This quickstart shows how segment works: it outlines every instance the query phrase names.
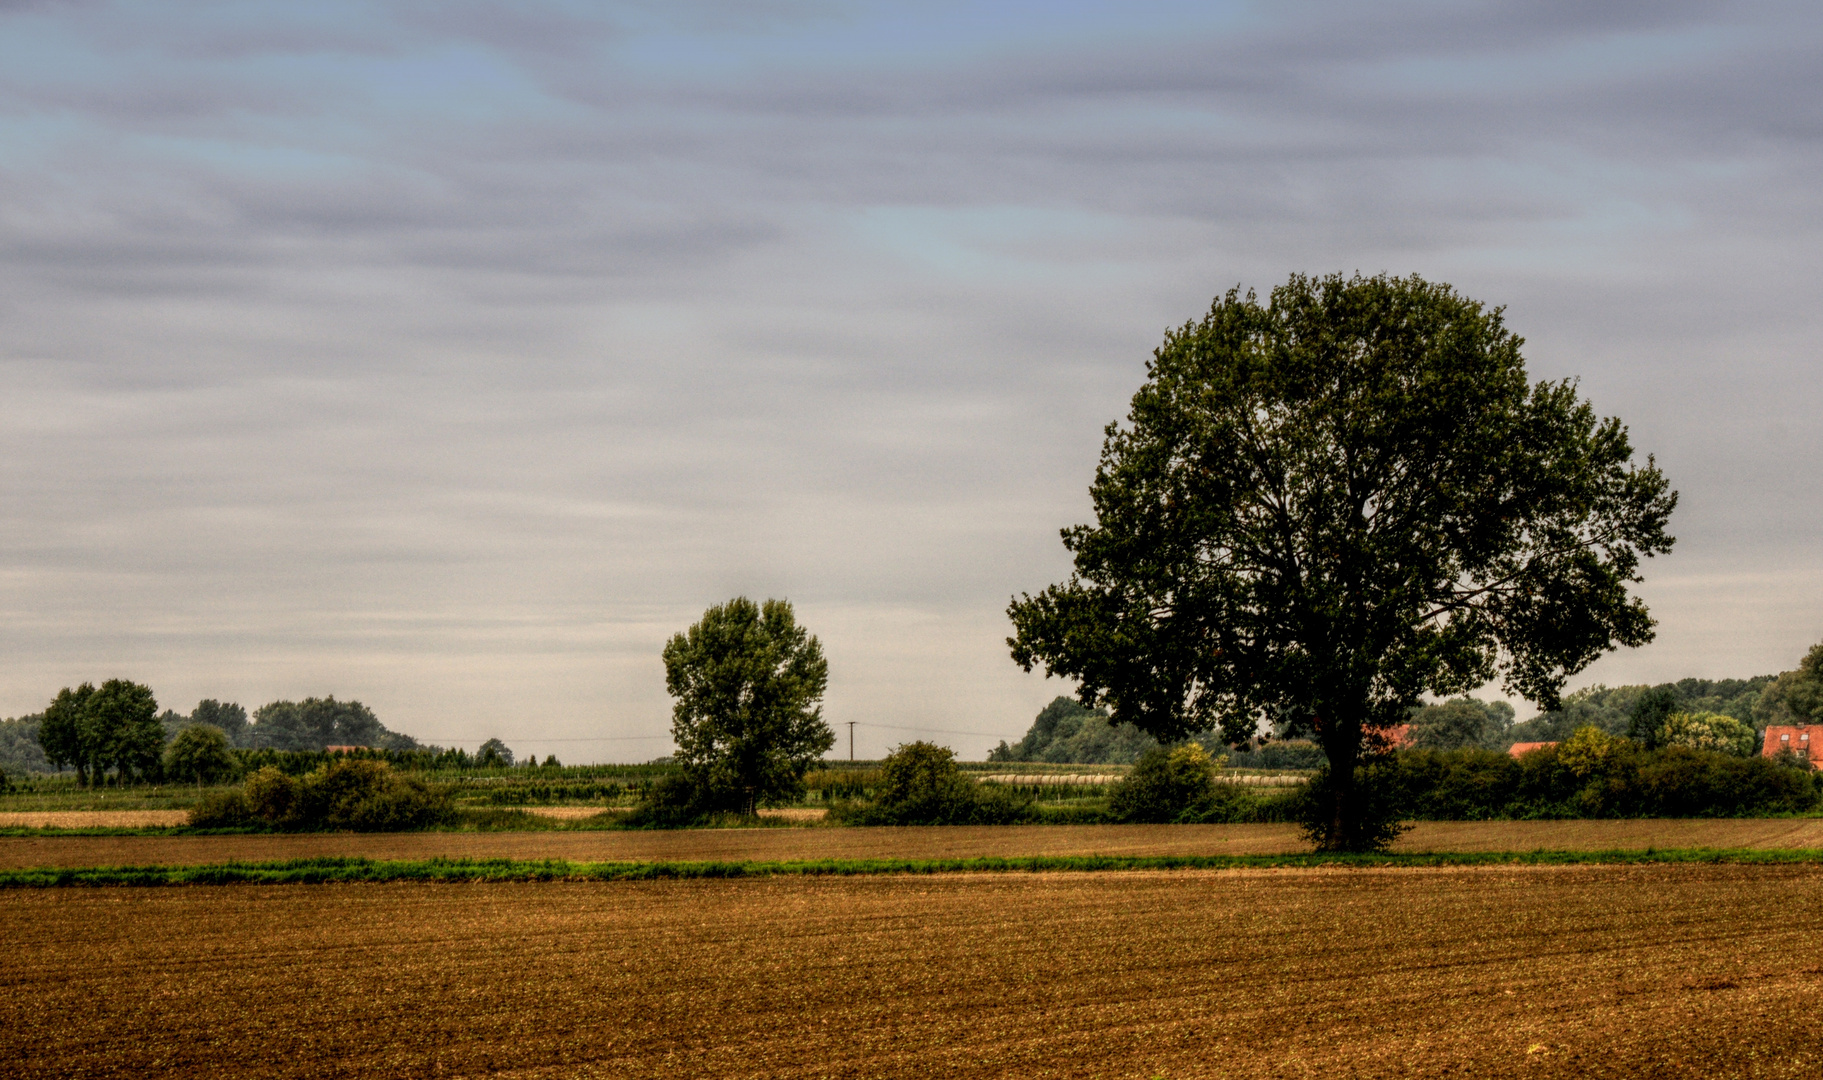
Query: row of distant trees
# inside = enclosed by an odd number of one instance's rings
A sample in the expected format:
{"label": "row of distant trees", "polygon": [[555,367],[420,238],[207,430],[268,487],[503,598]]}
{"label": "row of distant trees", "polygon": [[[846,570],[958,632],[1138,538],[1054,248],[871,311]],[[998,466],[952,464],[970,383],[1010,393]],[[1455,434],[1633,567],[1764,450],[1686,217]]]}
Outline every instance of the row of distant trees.
{"label": "row of distant trees", "polygon": [[[1596,686],[1562,696],[1560,706],[1517,724],[1511,704],[1463,696],[1411,709],[1404,741],[1412,748],[1434,750],[1480,749],[1504,750],[1518,742],[1560,742],[1585,726],[1639,742],[1644,747],[1683,745],[1742,756],[1759,753],[1761,732],[1770,724],[1823,723],[1823,643],[1817,644],[1794,670],[1746,679],[1688,679],[1656,685]],[[1130,723],[1114,723],[1105,709],[1087,709],[1072,698],[1059,697],[1040,711],[1024,737],[1016,744],[1003,742],[988,754],[989,761],[1101,764],[1130,764],[1159,743]],[[1228,747],[1217,731],[1195,737],[1212,753],[1228,753],[1232,766],[1316,767],[1324,762],[1320,749],[1308,744],[1254,740],[1239,747]]]}
{"label": "row of distant trees", "polygon": [[[333,696],[271,702],[249,714],[241,704],[205,698],[188,715],[160,709],[151,687],[123,679],[110,679],[97,686],[91,683],[61,689],[41,713],[0,722],[0,770],[15,773],[73,770],[81,784],[146,782],[167,778],[197,779],[198,760],[210,762],[206,772],[219,772],[230,751],[310,752],[336,745],[362,746],[395,752],[438,749],[423,747],[410,736],[388,730],[368,707],[357,701],[340,701]],[[511,753],[501,745],[495,753],[511,763]]]}

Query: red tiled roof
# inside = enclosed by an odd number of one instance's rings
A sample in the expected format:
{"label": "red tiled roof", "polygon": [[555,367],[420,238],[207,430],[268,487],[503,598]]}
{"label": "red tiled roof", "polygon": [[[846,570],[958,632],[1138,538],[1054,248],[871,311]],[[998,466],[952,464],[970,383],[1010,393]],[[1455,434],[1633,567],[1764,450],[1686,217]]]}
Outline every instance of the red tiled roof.
{"label": "red tiled roof", "polygon": [[371,749],[365,746],[347,745],[328,745],[324,747],[326,752],[335,753],[339,752],[344,753],[361,750]]}
{"label": "red tiled roof", "polygon": [[1762,756],[1771,757],[1787,749],[1807,756],[1813,764],[1823,764],[1823,725],[1778,725],[1765,728]]}
{"label": "red tiled roof", "polygon": [[1509,749],[1509,754],[1516,758],[1534,750],[1558,745],[1558,741],[1541,741],[1539,742],[1518,742],[1511,745]]}

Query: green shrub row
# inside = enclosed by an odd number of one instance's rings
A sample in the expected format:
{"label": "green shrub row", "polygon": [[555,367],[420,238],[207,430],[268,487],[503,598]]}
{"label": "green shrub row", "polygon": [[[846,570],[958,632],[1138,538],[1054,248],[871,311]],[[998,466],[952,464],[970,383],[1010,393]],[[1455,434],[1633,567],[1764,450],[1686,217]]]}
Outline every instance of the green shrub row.
{"label": "green shrub row", "polygon": [[446,787],[431,785],[419,776],[395,772],[386,762],[368,759],[335,760],[299,778],[269,766],[252,773],[242,788],[209,793],[189,814],[189,825],[200,828],[262,827],[282,831],[342,830],[369,832],[409,831],[451,821],[454,812]]}

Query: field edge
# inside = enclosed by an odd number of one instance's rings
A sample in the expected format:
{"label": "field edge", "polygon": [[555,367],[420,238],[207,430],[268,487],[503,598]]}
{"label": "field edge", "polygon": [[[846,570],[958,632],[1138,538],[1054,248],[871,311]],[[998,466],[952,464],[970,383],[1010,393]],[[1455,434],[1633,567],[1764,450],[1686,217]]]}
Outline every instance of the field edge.
{"label": "field edge", "polygon": [[254,884],[595,882],[722,879],[793,876],[838,876],[1253,869],[1383,869],[1492,866],[1548,866],[1674,864],[1823,865],[1823,848],[1791,849],[1648,848],[1632,850],[1572,851],[1166,856],[1061,856],[773,861],[575,862],[558,859],[538,860],[441,858],[393,860],[333,856],[263,862],[0,870],[0,889],[189,886]]}

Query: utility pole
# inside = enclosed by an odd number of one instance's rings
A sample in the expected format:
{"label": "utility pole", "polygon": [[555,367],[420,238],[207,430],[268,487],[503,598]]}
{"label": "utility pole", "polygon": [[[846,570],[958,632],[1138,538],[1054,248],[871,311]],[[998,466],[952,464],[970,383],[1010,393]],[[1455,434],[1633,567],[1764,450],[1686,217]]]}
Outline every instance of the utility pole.
{"label": "utility pole", "polygon": [[855,760],[854,753],[854,730],[856,722],[848,720],[847,724],[849,728],[850,756],[851,763]]}

